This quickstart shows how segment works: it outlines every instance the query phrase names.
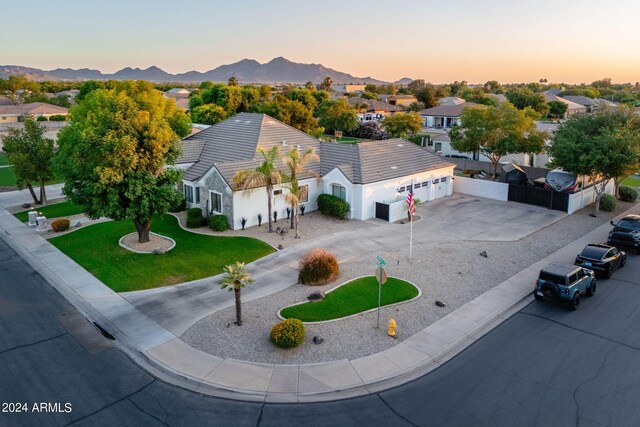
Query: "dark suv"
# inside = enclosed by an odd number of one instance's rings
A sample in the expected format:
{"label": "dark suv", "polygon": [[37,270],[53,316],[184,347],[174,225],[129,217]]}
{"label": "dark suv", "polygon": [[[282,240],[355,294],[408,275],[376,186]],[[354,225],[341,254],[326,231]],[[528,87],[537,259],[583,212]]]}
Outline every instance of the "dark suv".
{"label": "dark suv", "polygon": [[611,246],[600,244],[588,244],[576,258],[574,264],[586,268],[593,270],[598,273],[601,273],[603,277],[610,278],[614,270],[625,266],[626,260],[626,253]]}
{"label": "dark suv", "polygon": [[596,279],[593,271],[575,265],[551,264],[540,271],[533,294],[536,300],[541,300],[547,298],[569,303],[569,308],[574,311],[579,307],[580,301],[580,295],[584,293],[588,296],[594,296],[596,289]]}
{"label": "dark suv", "polygon": [[640,215],[628,215],[622,219],[616,224],[612,221],[609,222],[614,226],[613,230],[609,233],[607,244],[611,246],[622,247],[629,247],[635,249],[639,255],[640,253]]}

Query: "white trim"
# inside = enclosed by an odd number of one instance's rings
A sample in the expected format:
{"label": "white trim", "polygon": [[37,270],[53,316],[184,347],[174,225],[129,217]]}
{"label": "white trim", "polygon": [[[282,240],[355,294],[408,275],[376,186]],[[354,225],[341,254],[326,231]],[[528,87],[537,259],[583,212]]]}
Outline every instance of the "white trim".
{"label": "white trim", "polygon": [[[209,190],[209,196],[207,204],[207,214],[218,214],[222,215],[224,210],[224,205],[223,200],[224,194],[221,193],[213,190]],[[212,201],[212,194],[216,194],[220,196],[220,211],[214,211],[213,208],[211,201]]]}

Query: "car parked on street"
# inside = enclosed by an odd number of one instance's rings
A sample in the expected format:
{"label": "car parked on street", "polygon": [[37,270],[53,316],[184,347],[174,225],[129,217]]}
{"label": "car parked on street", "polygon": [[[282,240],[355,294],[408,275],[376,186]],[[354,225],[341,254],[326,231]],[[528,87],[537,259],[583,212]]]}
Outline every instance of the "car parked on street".
{"label": "car parked on street", "polygon": [[588,244],[576,258],[574,264],[592,270],[606,278],[610,278],[614,270],[623,267],[626,262],[626,253],[608,245],[598,244]]}
{"label": "car parked on street", "polygon": [[536,300],[541,300],[546,298],[568,303],[569,309],[575,310],[579,307],[581,295],[593,296],[596,291],[596,280],[594,271],[576,265],[554,264],[550,264],[540,271],[533,294]]}
{"label": "car parked on street", "polygon": [[615,227],[613,229],[609,234],[607,241],[607,245],[618,247],[627,247],[635,249],[639,255],[640,253],[640,215],[627,215],[616,224],[612,221],[609,223]]}

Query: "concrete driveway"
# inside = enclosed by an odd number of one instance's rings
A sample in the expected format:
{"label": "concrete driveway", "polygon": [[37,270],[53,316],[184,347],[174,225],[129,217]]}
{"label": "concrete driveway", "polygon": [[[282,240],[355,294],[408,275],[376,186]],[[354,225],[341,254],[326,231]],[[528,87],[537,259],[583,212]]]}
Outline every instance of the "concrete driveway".
{"label": "concrete driveway", "polygon": [[[497,201],[462,195],[454,196],[423,204],[418,207],[417,214],[422,218],[413,224],[414,244],[448,241],[474,240],[495,241],[516,241],[565,217],[565,213],[517,203]],[[337,233],[301,243],[269,255],[249,265],[249,270],[257,283],[243,291],[243,301],[253,300],[289,287],[297,283],[297,262],[301,255],[314,248],[322,248],[335,252],[340,262],[356,257],[369,256],[375,261],[375,254],[395,249],[400,254],[408,254],[409,224],[391,224],[378,220],[371,221],[378,226],[364,231],[351,231]],[[145,314],[176,335],[180,335],[199,320],[217,311],[235,304],[233,294],[219,288],[220,275],[183,284],[143,291],[128,292],[121,295]]]}

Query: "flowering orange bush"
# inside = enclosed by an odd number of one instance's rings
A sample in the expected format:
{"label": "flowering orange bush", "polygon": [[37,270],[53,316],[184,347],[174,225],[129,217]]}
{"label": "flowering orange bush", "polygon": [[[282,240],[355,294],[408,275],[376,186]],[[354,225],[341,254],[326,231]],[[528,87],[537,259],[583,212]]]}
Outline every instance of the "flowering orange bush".
{"label": "flowering orange bush", "polygon": [[302,342],[305,336],[305,328],[303,323],[298,319],[287,319],[280,322],[273,327],[270,334],[270,339],[273,344],[280,348],[287,349],[299,346]]}

